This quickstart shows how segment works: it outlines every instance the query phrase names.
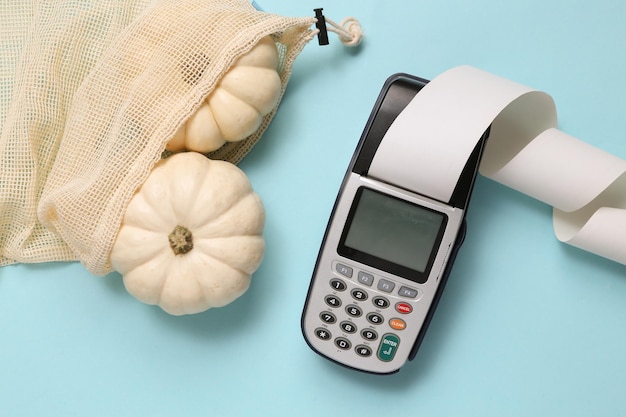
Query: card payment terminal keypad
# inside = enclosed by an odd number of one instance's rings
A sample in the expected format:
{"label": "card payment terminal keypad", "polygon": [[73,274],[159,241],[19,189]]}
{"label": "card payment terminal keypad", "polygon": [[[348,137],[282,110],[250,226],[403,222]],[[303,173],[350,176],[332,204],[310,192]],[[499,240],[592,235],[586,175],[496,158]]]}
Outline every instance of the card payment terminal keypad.
{"label": "card payment terminal keypad", "polygon": [[325,307],[319,314],[319,324],[314,333],[320,339],[334,344],[336,348],[345,351],[351,350],[360,357],[370,357],[387,362],[393,359],[402,340],[402,332],[407,326],[420,295],[420,291],[356,268],[344,262],[333,262],[333,274],[328,284],[328,291],[324,297]]}

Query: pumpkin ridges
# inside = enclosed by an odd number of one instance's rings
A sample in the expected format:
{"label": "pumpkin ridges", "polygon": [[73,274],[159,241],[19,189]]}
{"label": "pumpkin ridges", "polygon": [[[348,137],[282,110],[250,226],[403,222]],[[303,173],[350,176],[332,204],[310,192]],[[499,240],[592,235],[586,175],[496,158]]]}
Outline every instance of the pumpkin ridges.
{"label": "pumpkin ridges", "polygon": [[226,142],[216,122],[211,109],[207,102],[204,102],[198,110],[191,117],[187,122],[185,131],[186,137],[186,141],[184,145],[188,150],[198,152],[205,153],[210,152],[219,148]]}
{"label": "pumpkin ridges", "polygon": [[262,122],[262,116],[256,109],[246,102],[222,88],[217,88],[207,100],[212,111],[215,119],[224,139],[231,142],[241,141],[256,131]]}
{"label": "pumpkin ridges", "polygon": [[208,300],[204,292],[202,283],[198,280],[198,276],[208,272],[196,268],[201,254],[194,252],[192,256],[175,257],[175,262],[170,263],[165,272],[166,279],[164,281],[158,304],[161,308],[170,314],[174,315],[193,314],[204,310]]}
{"label": "pumpkin ridges", "polygon": [[195,239],[195,245],[201,253],[225,264],[243,273],[250,274],[257,270],[262,261],[265,244],[264,239],[259,235],[239,235],[237,236],[231,236],[206,239],[206,238]]}
{"label": "pumpkin ridges", "polygon": [[[271,69],[263,68],[254,68],[255,78],[253,79],[248,76],[251,67],[242,66],[232,68],[225,76],[220,83],[220,87],[244,102],[251,106],[262,116],[266,115],[277,105],[280,98],[281,88],[281,81],[277,72]],[[261,89],[257,88],[260,85],[265,87]]]}
{"label": "pumpkin ridges", "polygon": [[175,220],[170,216],[163,216],[163,213],[159,210],[154,210],[154,206],[149,202],[146,199],[142,193],[136,193],[128,206],[123,221],[125,225],[135,227],[141,229],[160,233],[169,227],[174,227],[170,224]]}
{"label": "pumpkin ridges", "polygon": [[[168,173],[165,164],[167,160],[160,160],[154,167],[151,173],[135,195],[145,200],[146,204],[153,209],[154,215],[159,216],[168,229],[175,227],[176,223],[176,214],[172,205],[174,201],[170,192]],[[126,210],[127,214],[133,201],[131,200]]]}
{"label": "pumpkin ridges", "polygon": [[[194,234],[197,239],[206,239],[246,235],[260,235],[263,229],[265,218],[262,204],[259,197],[254,193],[249,193],[238,201],[226,211],[201,226],[194,229]],[[258,217],[251,218],[243,215],[246,213],[253,212],[253,210],[260,213]]]}
{"label": "pumpkin ridges", "polygon": [[168,255],[164,250],[161,256],[156,256],[130,270],[123,273],[123,282],[126,289],[132,296],[147,304],[155,305],[160,303],[164,285],[167,279],[167,275],[162,273],[170,259],[174,255]]}
{"label": "pumpkin ridges", "polygon": [[170,228],[172,229],[177,225],[182,225],[194,230],[194,217],[197,212],[198,204],[197,206],[196,201],[204,197],[215,198],[216,191],[211,188],[205,186],[205,181],[210,174],[214,173],[214,166],[211,160],[204,156],[194,152],[189,153],[174,155],[166,160],[170,170],[167,172],[171,175],[173,169],[175,178],[168,177],[165,182],[168,186],[170,198],[169,204],[173,213],[175,224]]}
{"label": "pumpkin ridges", "polygon": [[212,271],[211,275],[199,273],[200,271],[196,274],[197,279],[200,284],[207,301],[211,303],[212,307],[221,307],[233,301],[244,293],[249,287],[251,279],[250,275],[240,271],[203,253],[199,252],[199,256],[202,260],[203,269]]}
{"label": "pumpkin ridges", "polygon": [[155,231],[151,231],[147,229],[129,225],[127,225],[119,230],[117,239],[120,243],[114,246],[111,252],[110,257],[111,262],[114,269],[123,274],[130,272],[142,264],[144,259],[149,259],[163,255],[165,247],[162,243],[164,237],[162,232]]}
{"label": "pumpkin ridges", "polygon": [[184,207],[190,212],[195,213],[193,217],[188,219],[187,226],[196,234],[202,226],[215,220],[227,212],[243,197],[253,192],[252,188],[246,176],[239,168],[232,164],[224,161],[212,160],[205,158],[207,166],[206,174],[196,179],[198,182],[198,193],[189,206]]}

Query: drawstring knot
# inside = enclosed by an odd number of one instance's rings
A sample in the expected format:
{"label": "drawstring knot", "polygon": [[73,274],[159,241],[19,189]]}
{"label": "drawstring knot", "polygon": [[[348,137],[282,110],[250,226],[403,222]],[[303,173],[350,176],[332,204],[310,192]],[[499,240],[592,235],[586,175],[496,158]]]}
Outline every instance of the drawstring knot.
{"label": "drawstring knot", "polygon": [[328,30],[339,35],[339,38],[342,43],[347,46],[356,46],[360,44],[363,36],[363,30],[359,21],[353,17],[347,17],[338,24],[330,19],[325,19],[330,26]]}

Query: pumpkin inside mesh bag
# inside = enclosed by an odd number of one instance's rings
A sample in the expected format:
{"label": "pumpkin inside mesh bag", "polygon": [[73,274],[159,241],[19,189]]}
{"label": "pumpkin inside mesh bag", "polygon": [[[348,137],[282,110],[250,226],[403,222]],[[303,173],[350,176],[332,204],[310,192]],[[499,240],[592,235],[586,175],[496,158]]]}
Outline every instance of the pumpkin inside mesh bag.
{"label": "pumpkin inside mesh bag", "polygon": [[[211,93],[234,63],[268,35],[275,42],[279,53],[279,72],[283,93],[289,78],[293,62],[304,46],[316,33],[310,28],[316,21],[311,17],[293,18],[258,11],[246,0],[172,0],[111,2],[107,0],[82,2],[60,1],[31,5],[16,14],[19,1],[9,0],[0,5],[1,16],[11,16],[3,30],[0,47],[4,62],[0,81],[2,134],[0,141],[0,266],[12,263],[79,260],[93,273],[100,275],[111,271],[108,258],[128,202],[161,157],[166,144]],[[237,163],[262,135],[275,113],[275,107],[263,120],[257,130],[245,140],[226,144],[209,156]]]}

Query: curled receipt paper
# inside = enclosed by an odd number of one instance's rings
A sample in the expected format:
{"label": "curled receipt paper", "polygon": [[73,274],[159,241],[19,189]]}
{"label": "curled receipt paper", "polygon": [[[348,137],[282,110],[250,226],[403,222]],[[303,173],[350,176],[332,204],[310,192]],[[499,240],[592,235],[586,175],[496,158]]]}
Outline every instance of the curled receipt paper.
{"label": "curled receipt paper", "polygon": [[[372,162],[369,174],[384,181],[391,182],[441,201],[449,201],[462,169],[481,136],[491,126],[490,134],[480,166],[480,174],[553,206],[553,223],[556,236],[561,241],[626,265],[626,161],[557,130],[556,110],[552,98],[547,94],[469,66],[463,66],[448,70],[427,84],[415,97],[391,125]],[[401,169],[408,166],[411,170]]]}

